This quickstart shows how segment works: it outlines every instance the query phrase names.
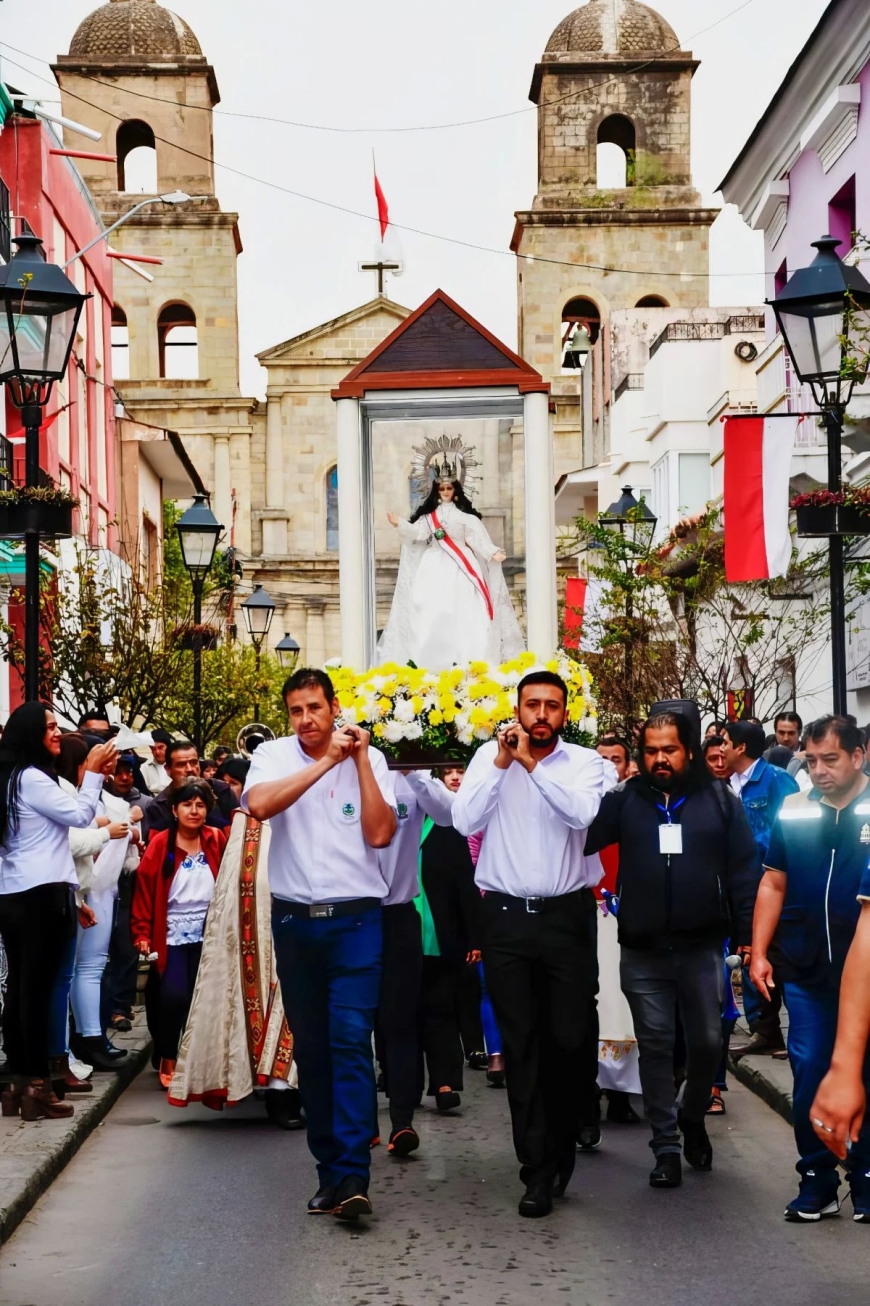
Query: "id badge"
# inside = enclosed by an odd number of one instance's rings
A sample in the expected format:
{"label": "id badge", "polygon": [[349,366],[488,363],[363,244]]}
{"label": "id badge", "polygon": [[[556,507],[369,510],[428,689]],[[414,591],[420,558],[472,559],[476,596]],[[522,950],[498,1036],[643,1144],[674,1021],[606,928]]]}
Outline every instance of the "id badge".
{"label": "id badge", "polygon": [[682,835],[681,826],[677,824],[660,824],[659,831],[660,853],[665,855],[682,854]]}

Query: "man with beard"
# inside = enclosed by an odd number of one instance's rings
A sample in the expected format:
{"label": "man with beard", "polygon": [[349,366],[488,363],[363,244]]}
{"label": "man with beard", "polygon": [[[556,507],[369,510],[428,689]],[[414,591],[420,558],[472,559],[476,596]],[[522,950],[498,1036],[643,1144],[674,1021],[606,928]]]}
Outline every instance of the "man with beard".
{"label": "man with beard", "polygon": [[595,816],[609,780],[609,769],[598,753],[560,740],[567,713],[567,686],[557,674],[543,670],[529,672],[518,686],[517,720],[475,753],[453,805],[453,825],[466,836],[485,830],[474,879],[482,893],[481,922],[487,984],[501,1034],[514,1142],[526,1190],[518,1208],[521,1216],[540,1217],[550,1214],[554,1189],[561,1196],[573,1171],[579,1112],[577,1085],[582,1077],[584,1042],[597,987],[596,910],[592,886],[600,877],[600,865],[587,865],[582,837]]}
{"label": "man with beard", "polygon": [[[672,1188],[681,1184],[680,1133],[686,1158],[693,1169],[710,1170],[713,1151],[703,1122],[722,1051],[721,1017],[723,940],[735,931],[738,951],[750,944],[753,906],[761,869],[753,837],[739,802],[723,783],[709,776],[695,728],[684,714],[667,712],[647,720],[639,736],[640,775],[608,792],[586,838],[586,854],[619,843],[619,877],[617,901],[621,985],[630,1005],[640,1052],[640,1078],[656,1162],[649,1179],[654,1188]],[[678,1114],[674,1092],[673,1058],[677,1002],[680,1009],[687,1046],[687,1070],[682,1106]]]}

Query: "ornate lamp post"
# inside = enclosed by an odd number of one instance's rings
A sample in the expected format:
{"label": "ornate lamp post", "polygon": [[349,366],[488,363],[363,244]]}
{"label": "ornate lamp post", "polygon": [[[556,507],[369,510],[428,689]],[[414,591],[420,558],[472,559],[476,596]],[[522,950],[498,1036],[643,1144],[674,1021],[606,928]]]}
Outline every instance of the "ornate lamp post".
{"label": "ornate lamp post", "polygon": [[291,674],[295,669],[300,656],[300,647],[297,641],[287,633],[278,643],[274,649],[281,668]]}
{"label": "ornate lamp post", "polygon": [[[39,435],[43,413],[55,381],[62,379],[66,372],[82,308],[89,295],[81,294],[60,268],[46,262],[41,241],[32,233],[15,238],[17,250],[8,265],[0,270],[0,384],[7,383],[12,401],[21,411],[25,438],[25,486],[32,489],[39,485]],[[38,698],[39,678],[39,530],[28,529],[25,533],[25,697],[29,702]]]}
{"label": "ornate lamp post", "polygon": [[[252,593],[240,604],[246,629],[256,652],[256,673],[259,678],[262,646],[270,628],[276,605],[261,584],[256,584]],[[255,702],[255,718],[259,718],[259,696]]]}
{"label": "ornate lamp post", "polygon": [[[855,384],[864,380],[868,370],[868,343],[870,339],[870,284],[857,268],[845,265],[836,252],[841,242],[827,235],[812,244],[818,253],[809,266],[797,270],[771,304],[798,380],[809,385],[824,417],[827,434],[828,466],[828,489],[833,492],[841,491],[842,432],[845,412]],[[847,705],[843,534],[829,535],[833,708],[835,713],[845,713]]]}
{"label": "ornate lamp post", "polygon": [[205,579],[213,561],[219,538],[223,531],[223,527],[213,514],[204,495],[195,495],[193,502],[176,524],[183,560],[191,578],[194,600],[194,636],[193,640],[194,672],[194,742],[200,753],[202,749],[201,673],[202,669],[201,603]]}
{"label": "ornate lamp post", "polygon": [[[620,498],[610,505],[599,517],[599,525],[610,532],[618,534],[630,542],[633,552],[639,556],[649,549],[655,534],[657,519],[645,503],[639,503],[634,496],[630,485],[622,487]],[[625,612],[628,638],[625,647],[625,676],[630,692],[633,684],[633,657],[631,625],[633,620],[633,595],[630,585],[626,589]],[[632,557],[628,565],[633,569],[634,562]]]}

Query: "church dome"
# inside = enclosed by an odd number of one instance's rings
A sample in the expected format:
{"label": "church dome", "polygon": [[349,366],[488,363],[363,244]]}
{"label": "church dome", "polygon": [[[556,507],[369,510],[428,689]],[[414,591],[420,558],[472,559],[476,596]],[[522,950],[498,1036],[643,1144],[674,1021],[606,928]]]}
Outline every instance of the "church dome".
{"label": "church dome", "polygon": [[110,0],[83,20],[72,39],[69,54],[73,57],[85,59],[139,58],[153,60],[171,60],[188,57],[202,57],[202,51],[196,36],[185,21],[153,0]]}
{"label": "church dome", "polygon": [[679,49],[680,42],[670,25],[653,9],[634,0],[590,0],[562,20],[550,38],[544,54],[552,56],[590,54],[663,53]]}

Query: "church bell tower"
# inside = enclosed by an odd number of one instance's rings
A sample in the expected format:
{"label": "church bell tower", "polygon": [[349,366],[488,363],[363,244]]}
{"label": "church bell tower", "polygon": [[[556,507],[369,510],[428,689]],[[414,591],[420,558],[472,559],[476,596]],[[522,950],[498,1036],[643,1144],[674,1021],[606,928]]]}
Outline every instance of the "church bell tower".
{"label": "church bell tower", "polygon": [[531,210],[518,212],[511,247],[518,257],[519,352],[551,382],[556,405],[555,452],[557,474],[582,465],[579,351],[594,342],[613,309],[705,306],[708,302],[709,229],[718,211],[704,207],[692,184],[690,164],[691,81],[698,64],[660,14],[635,0],[590,0],[558,24],[534,73],[529,97],[538,106],[538,189]]}

